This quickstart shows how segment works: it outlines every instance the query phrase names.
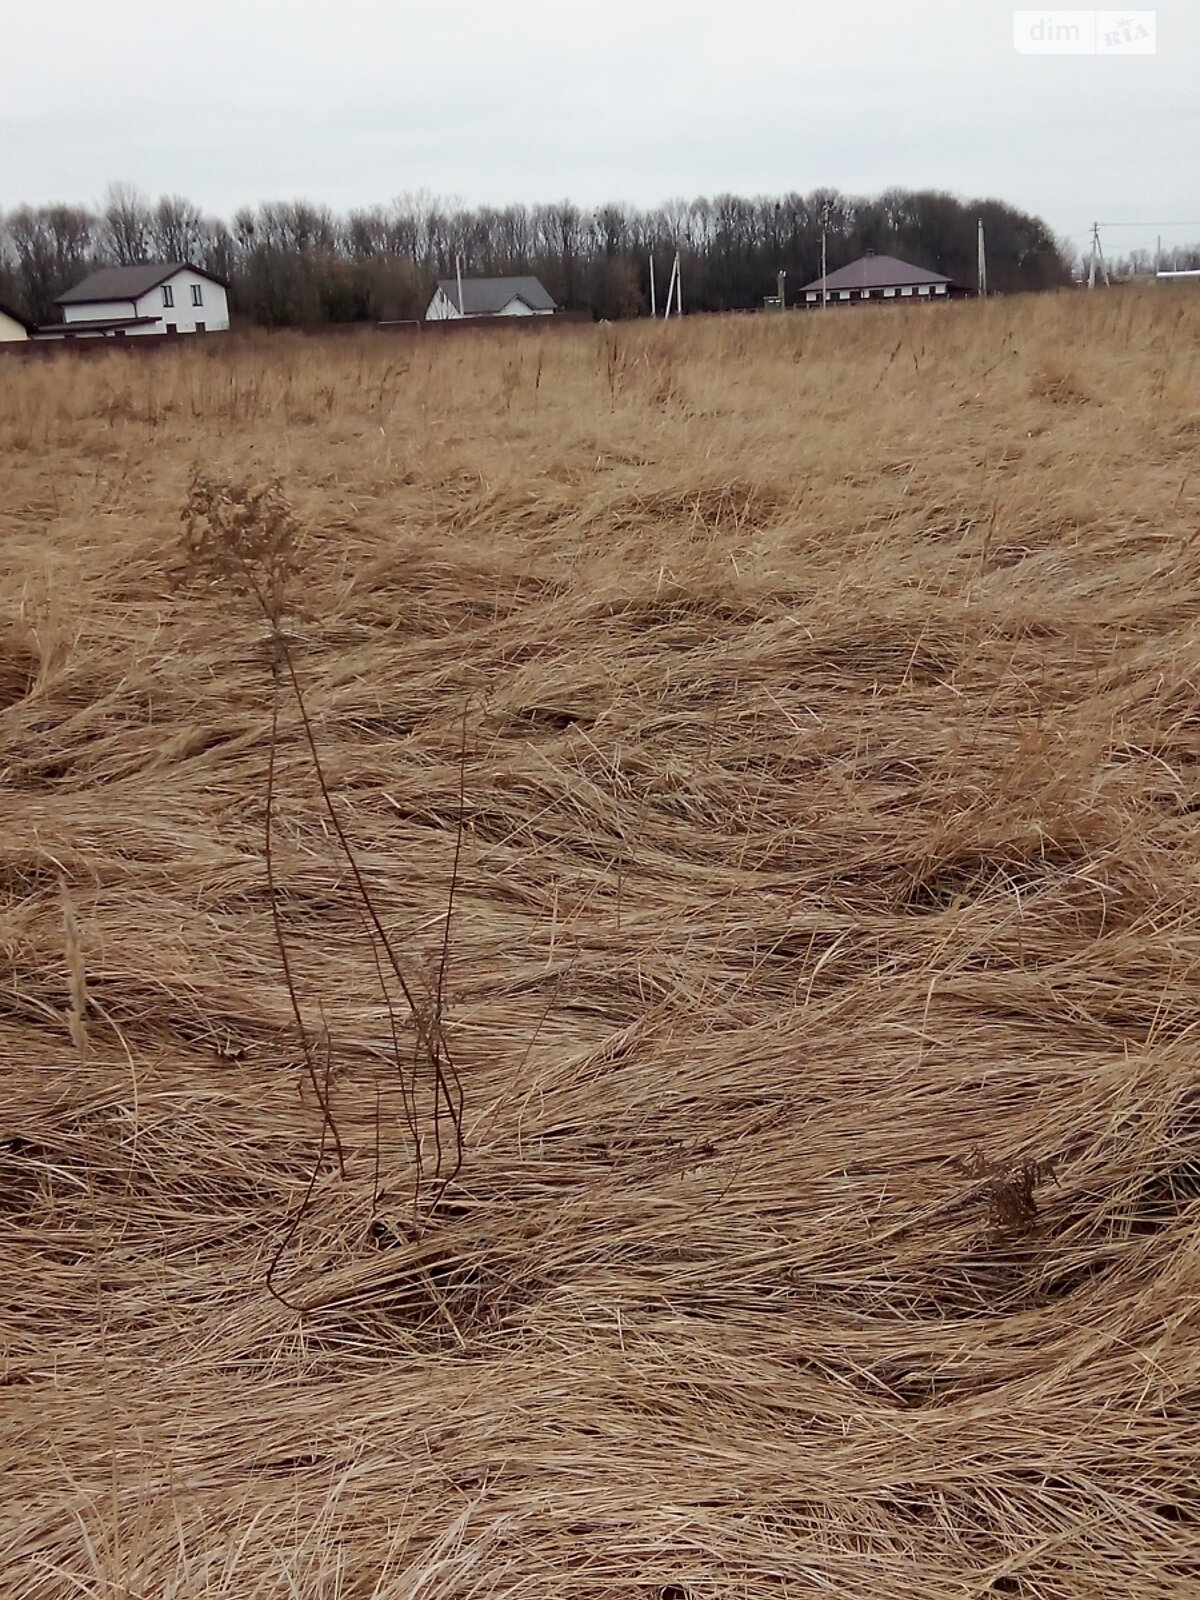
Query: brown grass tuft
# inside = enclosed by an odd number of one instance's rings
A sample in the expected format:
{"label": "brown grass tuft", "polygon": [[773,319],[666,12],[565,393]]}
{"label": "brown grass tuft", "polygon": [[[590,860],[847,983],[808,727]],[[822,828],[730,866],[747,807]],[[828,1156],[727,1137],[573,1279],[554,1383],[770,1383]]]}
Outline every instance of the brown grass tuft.
{"label": "brown grass tuft", "polygon": [[1081,404],[1087,401],[1088,395],[1071,363],[1058,352],[1052,352],[1041,361],[1033,375],[1030,387],[1030,394],[1038,399],[1044,399],[1060,405]]}

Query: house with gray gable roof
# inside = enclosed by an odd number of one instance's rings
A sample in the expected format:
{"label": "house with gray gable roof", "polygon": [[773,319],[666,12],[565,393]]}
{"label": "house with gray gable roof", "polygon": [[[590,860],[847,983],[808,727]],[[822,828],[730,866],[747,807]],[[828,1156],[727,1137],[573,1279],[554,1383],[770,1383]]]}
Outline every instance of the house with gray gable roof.
{"label": "house with gray gable roof", "polygon": [[457,278],[440,280],[425,315],[426,321],[436,321],[480,317],[542,316],[554,314],[558,307],[538,279],[528,276]]}
{"label": "house with gray gable roof", "polygon": [[42,325],[35,331],[38,339],[114,337],[175,333],[184,334],[224,331],[230,328],[226,282],[203,269],[181,261],[108,267],[93,273],[57,299],[64,321]]}

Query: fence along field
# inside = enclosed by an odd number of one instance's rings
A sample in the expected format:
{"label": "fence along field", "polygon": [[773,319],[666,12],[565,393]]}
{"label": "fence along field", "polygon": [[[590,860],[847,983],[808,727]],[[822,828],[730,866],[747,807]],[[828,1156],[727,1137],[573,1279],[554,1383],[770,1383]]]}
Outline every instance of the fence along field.
{"label": "fence along field", "polygon": [[[1197,1055],[1200,756],[1200,309],[1191,297],[1113,293],[884,313],[571,331],[552,341],[245,341],[125,359],[7,365],[0,388],[0,630],[5,1102],[0,1118],[0,1591],[7,1596],[671,1597],[1189,1597],[1200,1583],[1196,1496],[1200,1167]],[[264,607],[236,583],[242,558],[279,578]]]}

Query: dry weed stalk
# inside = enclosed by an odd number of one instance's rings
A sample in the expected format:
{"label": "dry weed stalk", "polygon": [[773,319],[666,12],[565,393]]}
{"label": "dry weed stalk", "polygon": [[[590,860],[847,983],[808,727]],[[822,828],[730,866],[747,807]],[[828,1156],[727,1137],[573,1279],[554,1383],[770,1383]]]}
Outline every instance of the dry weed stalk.
{"label": "dry weed stalk", "polygon": [[88,999],[85,967],[82,950],[82,940],[74,907],[65,878],[60,878],[59,885],[63,920],[70,1005],[66,1017],[70,1037],[81,1059],[86,1059],[88,1052],[88,1038],[86,1020]]}
{"label": "dry weed stalk", "polygon": [[[463,1157],[463,1094],[444,1031],[445,980],[449,959],[451,922],[461,860],[466,726],[464,712],[459,822],[440,956],[428,999],[405,970],[391,936],[387,932],[333,798],[285,622],[289,585],[299,568],[299,526],[277,480],[255,486],[216,481],[196,473],[182,514],[187,573],[212,585],[226,584],[251,597],[268,629],[273,687],[265,801],[264,854],[274,933],[309,1081],[322,1113],[324,1131],[316,1168],[297,1216],[272,1266],[271,1276],[310,1199],[328,1140],[332,1141],[342,1178],[346,1176],[345,1149],[331,1103],[333,1042],[325,1026],[325,1067],[319,1073],[314,1045],[305,1022],[282,919],[273,845],[274,799],[281,685],[291,691],[325,813],[349,872],[386,1011],[414,1161],[413,1208],[416,1225],[426,1182],[432,1185],[432,1205],[460,1171]],[[422,1074],[428,1073],[431,1091],[434,1158],[431,1171],[425,1171],[421,1109]],[[389,975],[406,1005],[416,1034],[408,1070]],[[379,1198],[378,1174],[373,1193]]]}

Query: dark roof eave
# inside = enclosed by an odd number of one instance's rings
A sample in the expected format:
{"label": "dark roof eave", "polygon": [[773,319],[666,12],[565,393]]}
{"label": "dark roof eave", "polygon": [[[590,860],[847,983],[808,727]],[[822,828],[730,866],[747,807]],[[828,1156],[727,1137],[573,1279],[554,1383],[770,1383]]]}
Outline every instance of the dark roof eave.
{"label": "dark roof eave", "polygon": [[[123,303],[127,301],[132,305],[141,296],[113,296],[92,296],[69,299],[65,297],[61,297],[55,300],[53,304],[85,305]],[[152,284],[151,288],[159,286]],[[151,292],[147,290],[142,293]]]}
{"label": "dark roof eave", "polygon": [[89,332],[145,326],[162,322],[162,318],[155,316],[143,316],[141,317],[81,319],[74,321],[63,321],[38,325],[29,331],[42,336],[52,336],[60,334],[67,336]]}
{"label": "dark roof eave", "polygon": [[[908,284],[876,284],[835,286],[830,292],[837,292],[838,289],[859,292],[865,287],[873,293],[877,293],[886,288],[917,287],[929,288],[937,286],[936,284],[915,282]],[[936,282],[946,288],[962,292],[974,293],[974,290],[951,279],[940,279]],[[822,287],[821,279],[803,287],[797,293],[820,292]]]}

